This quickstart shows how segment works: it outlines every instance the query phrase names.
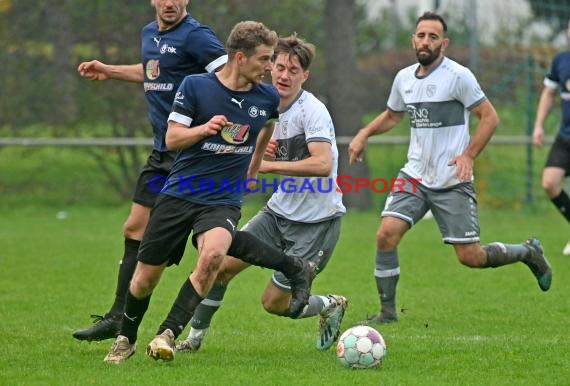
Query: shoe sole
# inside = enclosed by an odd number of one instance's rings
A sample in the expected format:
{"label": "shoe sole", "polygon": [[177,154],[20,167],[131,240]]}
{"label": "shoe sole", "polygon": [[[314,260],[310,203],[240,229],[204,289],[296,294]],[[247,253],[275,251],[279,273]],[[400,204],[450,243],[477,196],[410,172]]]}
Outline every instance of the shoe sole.
{"label": "shoe sole", "polygon": [[121,358],[120,360],[107,360],[105,357],[104,361],[105,363],[114,364],[120,364],[124,362],[130,358],[135,354],[135,351],[133,351],[133,352],[129,354],[130,355],[125,358]]}
{"label": "shoe sole", "polygon": [[156,360],[171,361],[174,359],[174,352],[171,348],[161,347],[160,347],[153,349],[149,346],[148,346],[146,350],[146,354]]}
{"label": "shoe sole", "polygon": [[177,345],[175,349],[176,352],[187,353],[195,353],[199,351],[200,350],[200,346],[197,347],[199,348],[196,348],[192,345],[187,346]]}
{"label": "shoe sole", "polygon": [[86,337],[78,336],[74,334],[72,335],[76,340],[90,342],[100,342],[105,340],[114,339],[118,336],[118,332],[117,335],[106,337],[108,336],[102,337]]}
{"label": "shoe sole", "polygon": [[340,335],[341,331],[342,320],[343,320],[346,310],[348,307],[348,301],[345,297],[344,300],[342,310],[340,316],[338,320],[338,328],[330,344],[329,345],[317,346],[317,350],[322,351],[326,350],[332,346],[338,339]]}

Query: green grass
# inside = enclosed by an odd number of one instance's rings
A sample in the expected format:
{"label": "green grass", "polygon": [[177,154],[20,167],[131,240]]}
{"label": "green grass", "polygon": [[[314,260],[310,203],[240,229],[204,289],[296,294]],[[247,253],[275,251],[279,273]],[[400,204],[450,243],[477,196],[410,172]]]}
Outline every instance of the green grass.
{"label": "green grass", "polygon": [[[121,227],[129,207],[91,207],[83,205],[67,206],[67,219],[56,219],[59,208],[42,206],[3,207],[0,224],[0,307],[3,344],[0,353],[0,383],[8,385],[162,384],[271,385],[567,385],[570,365],[568,323],[570,308],[570,260],[559,254],[568,237],[565,220],[553,210],[539,211],[481,210],[482,241],[520,242],[529,235],[541,236],[554,270],[553,288],[547,293],[541,292],[529,270],[522,263],[498,269],[474,270],[461,266],[456,260],[452,248],[443,244],[434,221],[422,221],[405,237],[400,249],[401,274],[399,293],[400,322],[379,328],[387,341],[388,355],[383,365],[376,370],[347,370],[340,365],[333,350],[318,352],[314,347],[317,319],[294,320],[267,315],[260,306],[260,295],[270,275],[269,271],[252,267],[234,281],[199,354],[178,355],[172,363],[155,362],[144,355],[144,348],[168,311],[180,285],[195,263],[196,252],[189,247],[180,267],[169,268],[156,290],[140,331],[138,351],[132,359],[120,366],[106,365],[102,360],[111,345],[110,341],[89,344],[72,340],[71,331],[89,325],[89,313],[104,313],[112,301],[118,260],[122,252]],[[374,236],[378,223],[378,213],[352,211],[345,218],[340,241],[330,264],[314,285],[314,293],[341,293],[348,297],[350,304],[342,326],[344,330],[378,309],[378,301],[372,274],[374,266]],[[244,220],[252,215],[257,208],[246,206]]]}

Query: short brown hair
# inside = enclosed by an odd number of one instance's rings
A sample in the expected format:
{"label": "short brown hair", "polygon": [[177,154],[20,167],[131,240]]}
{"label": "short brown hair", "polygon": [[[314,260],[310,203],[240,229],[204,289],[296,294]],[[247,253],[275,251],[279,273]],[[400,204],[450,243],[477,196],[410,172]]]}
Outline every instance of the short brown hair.
{"label": "short brown hair", "polygon": [[242,52],[247,56],[250,56],[254,53],[256,48],[261,45],[266,45],[274,48],[277,43],[278,37],[276,32],[267,28],[263,23],[254,21],[243,21],[236,24],[231,31],[227,40],[226,47],[229,57],[232,58],[238,50]]}
{"label": "short brown hair", "polygon": [[306,71],[310,66],[315,55],[315,46],[298,37],[297,33],[294,33],[287,37],[280,38],[275,49],[274,56],[275,58],[280,54],[287,54],[290,56],[296,56],[298,59],[302,69]]}

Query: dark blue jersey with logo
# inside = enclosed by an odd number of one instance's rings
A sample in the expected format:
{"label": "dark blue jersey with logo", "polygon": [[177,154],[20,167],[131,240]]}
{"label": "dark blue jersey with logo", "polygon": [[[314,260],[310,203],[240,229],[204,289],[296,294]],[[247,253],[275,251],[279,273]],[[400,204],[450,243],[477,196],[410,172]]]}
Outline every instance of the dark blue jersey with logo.
{"label": "dark blue jersey with logo", "polygon": [[144,73],[144,87],[149,117],[154,132],[154,149],[162,152],[167,151],[165,144],[165,134],[167,127],[167,121],[177,89],[185,76],[213,71],[227,61],[227,56],[224,48],[212,30],[188,15],[175,27],[166,31],[159,31],[157,22],[153,21],[144,27],[141,34],[142,50],[142,61]]}
{"label": "dark blue jersey with logo", "polygon": [[224,127],[218,134],[205,138],[188,148],[179,151],[176,158],[163,193],[203,205],[226,205],[241,206],[246,185],[246,175],[258,135],[268,120],[278,118],[279,94],[272,84],[258,84],[248,91],[234,91],[227,88],[220,82],[215,74],[201,74],[186,77],[178,90],[169,119],[187,126],[189,130],[206,123],[215,115],[224,115],[232,125]]}
{"label": "dark blue jersey with logo", "polygon": [[547,87],[558,88],[560,92],[561,104],[562,118],[559,130],[560,135],[566,138],[570,138],[570,51],[566,51],[558,54],[553,59],[549,73],[547,74],[544,82]]}

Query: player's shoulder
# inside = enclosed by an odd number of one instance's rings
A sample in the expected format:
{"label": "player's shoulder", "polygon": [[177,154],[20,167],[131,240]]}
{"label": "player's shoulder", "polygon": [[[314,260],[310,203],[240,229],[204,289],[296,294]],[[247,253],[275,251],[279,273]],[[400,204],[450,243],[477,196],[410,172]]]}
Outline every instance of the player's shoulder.
{"label": "player's shoulder", "polygon": [[189,35],[202,34],[215,35],[212,29],[208,26],[202,23],[188,14],[183,20],[180,24],[179,28],[181,29],[184,34]]}
{"label": "player's shoulder", "polygon": [[196,85],[196,87],[208,87],[204,89],[207,90],[211,87],[211,83],[217,84],[218,82],[215,73],[197,73],[188,75],[184,78],[184,83],[189,84]]}
{"label": "player's shoulder", "polygon": [[158,31],[158,24],[156,20],[153,20],[145,25],[142,29],[142,32],[145,33],[149,33],[156,34]]}
{"label": "player's shoulder", "polygon": [[274,99],[277,98],[278,101],[280,97],[276,87],[269,83],[260,83],[257,88],[259,93],[260,92]]}
{"label": "player's shoulder", "polygon": [[563,51],[556,54],[553,59],[554,62],[566,62],[566,63],[570,62],[570,50],[565,50],[567,51]]}
{"label": "player's shoulder", "polygon": [[295,102],[296,105],[303,105],[305,109],[314,113],[321,112],[319,113],[324,113],[324,112],[328,113],[328,109],[327,109],[325,104],[315,95],[311,92],[303,89],[297,100]]}
{"label": "player's shoulder", "polygon": [[449,75],[455,76],[459,78],[470,77],[474,77],[472,71],[467,67],[454,60],[447,57],[444,57],[438,68],[442,71],[447,73]]}

